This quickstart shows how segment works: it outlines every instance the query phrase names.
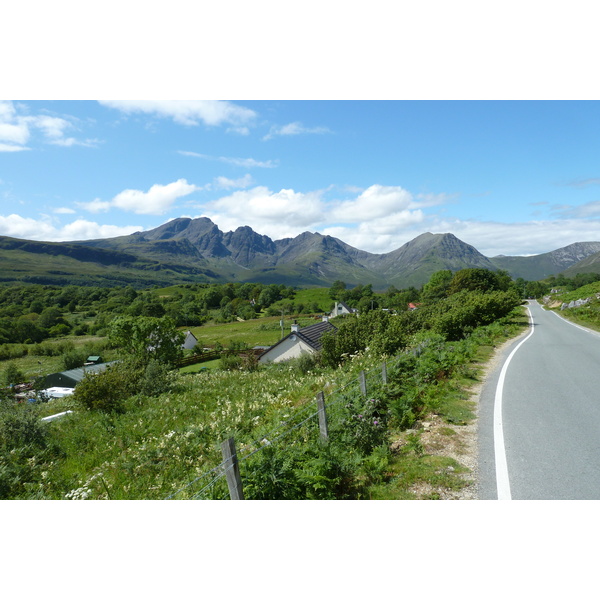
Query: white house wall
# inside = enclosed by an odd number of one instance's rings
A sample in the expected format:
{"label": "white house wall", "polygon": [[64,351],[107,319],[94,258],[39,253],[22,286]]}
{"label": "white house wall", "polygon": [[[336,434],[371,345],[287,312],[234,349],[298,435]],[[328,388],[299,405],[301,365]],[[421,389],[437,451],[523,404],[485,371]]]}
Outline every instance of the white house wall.
{"label": "white house wall", "polygon": [[261,357],[259,362],[263,363],[274,362],[280,362],[298,357],[303,353],[314,353],[314,350],[307,344],[303,341],[297,338],[293,341],[289,338],[284,340]]}

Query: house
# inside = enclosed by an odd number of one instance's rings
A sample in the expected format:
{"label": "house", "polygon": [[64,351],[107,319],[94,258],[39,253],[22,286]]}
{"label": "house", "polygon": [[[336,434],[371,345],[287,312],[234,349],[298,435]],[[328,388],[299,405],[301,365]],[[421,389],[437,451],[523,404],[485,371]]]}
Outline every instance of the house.
{"label": "house", "polygon": [[198,342],[197,338],[194,336],[192,332],[188,330],[188,331],[184,332],[185,334],[185,338],[183,343],[181,347],[184,349],[193,349],[196,345]]}
{"label": "house", "polygon": [[97,355],[91,355],[93,356],[88,356],[84,364],[84,366],[86,366],[94,364],[98,364],[103,362],[101,356]]}
{"label": "house", "polygon": [[359,310],[352,308],[348,307],[344,302],[336,302],[334,308],[329,316],[332,318],[342,315],[349,314],[357,314]]}
{"label": "house", "polygon": [[[194,335],[190,330],[186,330],[188,331],[183,332],[185,337],[183,342],[181,345],[181,349],[193,349],[198,342],[197,338]],[[146,348],[150,352],[154,351],[158,347],[160,346],[160,343],[156,345],[151,344]],[[151,341],[153,340],[153,336],[150,337]],[[173,342],[175,339],[173,337]]]}
{"label": "house", "polygon": [[322,346],[321,339],[324,334],[333,331],[337,331],[337,328],[329,322],[328,317],[324,317],[323,321],[307,327],[301,328],[296,324],[292,325],[291,331],[288,335],[264,352],[258,359],[260,363],[280,362],[298,357],[306,353],[313,354],[319,351]]}
{"label": "house", "polygon": [[422,304],[418,303],[415,303],[411,302],[409,303],[408,304],[408,309],[409,311],[413,311],[417,309]]}

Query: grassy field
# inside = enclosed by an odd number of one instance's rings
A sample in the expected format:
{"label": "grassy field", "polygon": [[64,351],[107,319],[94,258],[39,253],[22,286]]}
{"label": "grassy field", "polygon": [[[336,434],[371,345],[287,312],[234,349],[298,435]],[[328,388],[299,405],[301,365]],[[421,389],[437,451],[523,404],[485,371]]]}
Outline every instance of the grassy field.
{"label": "grassy field", "polygon": [[[212,347],[218,342],[225,346],[233,342],[243,342],[250,347],[257,346],[270,346],[279,341],[282,337],[281,317],[265,317],[241,322],[237,321],[223,324],[209,323],[190,329],[200,344],[206,347]],[[292,323],[296,320],[301,327],[319,322],[320,318],[303,317],[296,319],[288,317],[284,319],[283,330],[284,337],[290,332]]]}

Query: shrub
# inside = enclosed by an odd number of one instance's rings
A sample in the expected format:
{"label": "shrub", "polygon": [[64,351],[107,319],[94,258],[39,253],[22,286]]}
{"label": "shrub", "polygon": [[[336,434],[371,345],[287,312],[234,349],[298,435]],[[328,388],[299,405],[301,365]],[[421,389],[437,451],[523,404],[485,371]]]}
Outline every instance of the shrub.
{"label": "shrub", "polygon": [[5,386],[9,386],[23,382],[25,378],[24,374],[19,370],[15,363],[9,362],[4,371],[3,377]]}
{"label": "shrub", "polygon": [[125,408],[124,403],[125,399],[137,392],[137,385],[141,377],[139,367],[129,362],[123,362],[108,367],[106,370],[97,374],[87,373],[84,378],[77,386],[73,395],[74,400],[87,409],[105,412],[124,412]]}
{"label": "shrub", "polygon": [[0,361],[13,359],[22,357],[28,354],[28,350],[27,346],[19,344],[0,344]]}
{"label": "shrub", "polygon": [[75,369],[84,365],[87,355],[80,351],[72,350],[62,355],[62,359],[63,365],[64,370],[68,370]]}
{"label": "shrub", "polygon": [[234,355],[226,355],[221,358],[219,362],[219,366],[221,369],[230,371],[237,370],[241,370],[243,365],[243,361],[241,357]]}
{"label": "shrub", "polygon": [[138,389],[140,393],[150,397],[157,396],[170,390],[172,386],[171,369],[165,364],[153,359],[147,364],[139,381],[139,385]]}
{"label": "shrub", "polygon": [[296,368],[300,373],[300,374],[305,375],[315,370],[319,363],[319,356],[314,354],[303,353],[298,357],[289,363]]}

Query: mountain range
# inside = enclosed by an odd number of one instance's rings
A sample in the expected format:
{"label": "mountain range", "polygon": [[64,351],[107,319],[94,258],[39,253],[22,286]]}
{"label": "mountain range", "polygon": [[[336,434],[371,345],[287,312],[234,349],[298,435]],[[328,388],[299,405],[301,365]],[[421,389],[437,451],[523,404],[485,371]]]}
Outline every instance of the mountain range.
{"label": "mountain range", "polygon": [[572,275],[581,271],[600,272],[600,242],[580,242],[540,255],[523,257],[513,256],[486,257],[473,247],[449,233],[441,234],[424,233],[390,253],[376,254],[357,249],[332,236],[306,232],[294,237],[274,241],[246,226],[224,233],[208,218],[177,218],[151,230],[113,238],[70,242],[38,242],[0,236],[0,281],[24,281],[48,284],[107,285],[131,284],[136,286],[165,285],[180,283],[237,281],[241,282],[278,283],[302,287],[329,286],[337,279],[351,285],[372,284],[374,289],[417,287],[428,281],[433,272],[443,269],[457,270],[470,267],[507,270],[515,279],[537,280],[565,271]]}

